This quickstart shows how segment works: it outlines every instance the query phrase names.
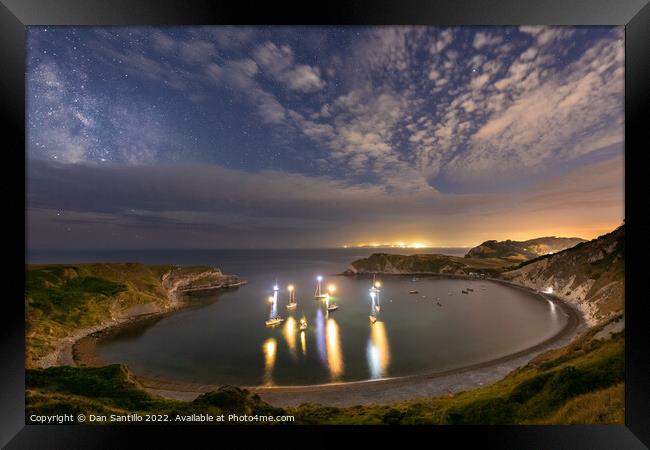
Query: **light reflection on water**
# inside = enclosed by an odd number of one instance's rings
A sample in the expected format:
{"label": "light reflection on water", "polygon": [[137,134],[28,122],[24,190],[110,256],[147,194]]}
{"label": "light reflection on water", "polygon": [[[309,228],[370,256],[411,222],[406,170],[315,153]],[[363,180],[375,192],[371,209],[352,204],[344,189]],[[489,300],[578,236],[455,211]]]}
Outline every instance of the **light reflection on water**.
{"label": "light reflection on water", "polygon": [[264,384],[268,385],[272,385],[273,381],[272,376],[276,358],[277,343],[275,339],[269,338],[264,342],[263,349],[265,358],[264,379]]}
{"label": "light reflection on water", "polygon": [[378,321],[373,324],[370,324],[370,335],[367,347],[367,352],[368,364],[372,380],[373,379],[382,378],[387,375],[391,357],[389,344],[385,326],[383,322]]}
{"label": "light reflection on water", "polygon": [[[283,283],[288,279],[301,291],[309,291],[317,271],[302,267],[291,271],[248,277],[250,283],[237,290],[214,294],[215,302],[204,306],[175,313],[136,333],[126,333],[98,343],[98,354],[109,362],[125,362],[138,373],[181,380],[190,379],[206,383],[244,385],[301,385],[395,377],[436,370],[441,371],[484,361],[527,348],[551,336],[565,324],[567,320],[561,308],[519,290],[486,281],[446,279],[422,279],[414,283],[410,277],[387,278],[374,299],[369,295],[370,279],[327,276],[329,282],[337,284],[337,311],[328,314],[325,309],[328,301],[315,299],[309,295],[298,296],[298,309],[286,310],[286,291],[272,292],[274,280]],[[286,319],[279,327],[265,327],[266,316],[276,313]],[[299,332],[298,321],[304,315],[308,321],[307,331]],[[460,295],[460,291],[470,285],[476,289],[469,295]],[[368,313],[377,316],[377,323],[369,323]],[[420,291],[418,295],[408,294],[415,287]]]}
{"label": "light reflection on water", "polygon": [[327,320],[326,328],[327,336],[327,360],[331,378],[332,381],[338,381],[344,370],[344,366],[339,332],[339,328],[336,322],[333,318],[329,317]]}
{"label": "light reflection on water", "polygon": [[306,355],[306,338],[305,331],[301,331],[300,334],[301,348],[303,356]]}
{"label": "light reflection on water", "polygon": [[287,343],[288,348],[292,356],[296,357],[296,330],[297,332],[296,322],[293,316],[289,316],[285,322],[284,331],[284,336]]}
{"label": "light reflection on water", "polygon": [[318,355],[322,363],[326,365],[327,363],[327,352],[325,338],[325,328],[324,315],[321,309],[316,310],[316,317],[315,321],[316,325],[316,340]]}

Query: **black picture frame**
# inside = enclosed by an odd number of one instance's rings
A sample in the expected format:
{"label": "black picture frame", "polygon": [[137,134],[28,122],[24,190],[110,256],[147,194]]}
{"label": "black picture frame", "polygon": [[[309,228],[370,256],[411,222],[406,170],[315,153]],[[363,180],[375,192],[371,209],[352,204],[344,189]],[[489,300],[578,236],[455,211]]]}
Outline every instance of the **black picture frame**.
{"label": "black picture frame", "polygon": [[[453,443],[456,447],[474,443],[482,447],[517,448],[625,449],[646,448],[650,445],[650,355],[647,345],[649,339],[649,302],[644,298],[645,244],[648,227],[644,177],[647,167],[642,163],[650,141],[650,127],[645,123],[650,103],[650,6],[647,0],[584,0],[568,2],[561,0],[449,0],[439,1],[415,0],[356,0],[280,5],[275,2],[225,2],[157,0],[138,1],[120,0],[1,0],[0,13],[0,89],[3,106],[0,111],[6,131],[4,135],[6,179],[12,174],[25,182],[25,153],[19,154],[25,143],[25,27],[31,25],[127,25],[282,24],[465,25],[624,25],[626,32],[625,52],[625,194],[626,238],[626,398],[624,426],[614,426],[402,427],[395,431],[405,442]],[[156,426],[59,426],[25,425],[24,408],[24,301],[24,268],[14,264],[25,241],[24,203],[13,183],[10,189],[5,188],[5,206],[11,213],[5,215],[7,234],[15,245],[16,256],[6,258],[17,271],[4,281],[10,288],[2,303],[0,334],[1,369],[0,374],[0,445],[10,448],[54,448],[123,447],[144,437],[152,448],[158,441],[166,447],[174,445],[195,446],[204,438],[214,446],[225,443],[225,435],[244,440],[254,436],[274,440],[280,432],[295,442],[313,443],[304,433],[315,430],[308,427],[224,427],[176,426],[164,428]],[[340,427],[328,432],[328,440],[341,433],[360,432],[376,439],[384,436],[386,428]]]}

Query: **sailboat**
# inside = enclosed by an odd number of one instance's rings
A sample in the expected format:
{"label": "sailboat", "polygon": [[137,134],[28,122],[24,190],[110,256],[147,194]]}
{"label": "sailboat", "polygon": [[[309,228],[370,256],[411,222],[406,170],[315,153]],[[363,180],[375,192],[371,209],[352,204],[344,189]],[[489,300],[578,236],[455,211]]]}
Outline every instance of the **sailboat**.
{"label": "sailboat", "polygon": [[317,284],[314,297],[317,299],[323,299],[328,297],[328,293],[323,293],[321,284],[322,280],[322,276],[318,276],[317,279]]}
{"label": "sailboat", "polygon": [[300,320],[299,325],[299,330],[302,331],[306,330],[308,326],[307,320],[304,315],[303,315]]}
{"label": "sailboat", "polygon": [[326,306],[327,311],[330,312],[337,310],[339,308],[333,300],[332,299],[332,303],[330,303],[330,297],[328,296],[326,300],[327,303]]}
{"label": "sailboat", "polygon": [[266,326],[272,327],[282,323],[285,319],[278,315],[277,310],[277,297],[279,288],[276,279],[276,282],[273,287],[274,295],[269,297],[269,302],[271,305],[271,311],[269,319],[265,321]]}
{"label": "sailboat", "polygon": [[289,296],[289,300],[287,305],[286,306],[287,310],[292,310],[296,308],[297,307],[297,303],[295,300],[295,295],[294,286],[290,284],[288,287]]}
{"label": "sailboat", "polygon": [[377,321],[377,317],[376,316],[379,312],[380,308],[378,303],[379,301],[377,292],[371,289],[370,296],[372,301],[371,310],[371,315],[369,315],[369,319],[372,324],[373,324]]}
{"label": "sailboat", "polygon": [[376,280],[376,276],[377,275],[373,274],[373,280],[371,288],[369,289],[371,293],[372,292],[380,292],[381,282]]}
{"label": "sailboat", "polygon": [[330,284],[327,288],[327,294],[325,294],[326,306],[326,310],[329,312],[334,311],[338,309],[338,305],[336,305],[335,300],[334,294],[336,291],[336,287],[334,284]]}
{"label": "sailboat", "polygon": [[267,320],[266,320],[265,324],[270,327],[275,326],[283,322],[285,319],[279,316],[276,316]]}

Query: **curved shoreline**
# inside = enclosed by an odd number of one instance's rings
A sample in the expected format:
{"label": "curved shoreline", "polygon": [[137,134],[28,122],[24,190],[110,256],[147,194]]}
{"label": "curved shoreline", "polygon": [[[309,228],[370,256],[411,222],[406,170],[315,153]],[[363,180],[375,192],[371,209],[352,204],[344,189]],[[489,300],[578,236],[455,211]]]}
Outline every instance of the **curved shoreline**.
{"label": "curved shoreline", "polygon": [[[394,402],[454,393],[483,386],[499,380],[513,370],[526,364],[536,356],[548,350],[568,344],[585,326],[586,322],[581,313],[575,306],[557,297],[539,292],[533,289],[503,280],[489,278],[487,281],[497,282],[532,293],[541,299],[553,302],[569,317],[564,327],[554,335],[533,346],[505,356],[459,368],[376,380],[365,380],[314,385],[286,386],[242,386],[269,403],[279,406],[295,406],[305,403],[318,403],[330,406],[349,406],[365,404],[385,404]],[[135,374],[135,379],[149,392],[168,398],[191,401],[203,393],[215,390],[221,385],[193,383]],[[158,320],[166,314],[154,314],[101,330],[78,339],[72,346],[74,361],[77,365],[100,365],[105,362],[98,357],[95,349],[96,341],[125,327],[142,326],[147,320]]]}

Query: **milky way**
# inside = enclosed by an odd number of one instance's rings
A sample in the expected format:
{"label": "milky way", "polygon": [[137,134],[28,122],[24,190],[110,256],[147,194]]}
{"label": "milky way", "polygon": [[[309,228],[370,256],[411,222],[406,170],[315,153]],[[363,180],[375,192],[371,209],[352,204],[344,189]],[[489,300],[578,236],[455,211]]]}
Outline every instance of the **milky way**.
{"label": "milky way", "polygon": [[[29,27],[28,32],[28,187],[33,246],[42,247],[91,246],[100,234],[106,247],[194,246],[207,241],[209,246],[249,244],[239,233],[243,225],[268,238],[255,237],[255,245],[278,246],[338,245],[368,235],[385,242],[411,236],[433,243],[465,244],[484,237],[522,235],[546,230],[579,233],[589,238],[622,220],[623,102],[623,29],[615,27],[495,27],[445,28],[405,27],[221,27],[159,28]],[[109,181],[119,179],[133,189],[117,202]],[[548,196],[549,180],[569,180],[557,196]],[[336,198],[336,217],[305,205],[331,205]],[[157,192],[179,199],[162,207],[152,199]],[[367,205],[368,217],[339,207]],[[218,193],[232,191],[238,202],[227,203]],[[606,168],[600,181],[585,175],[599,169]],[[183,184],[178,196],[164,179]],[[258,202],[260,185],[266,190],[264,207]],[[400,209],[400,220],[394,216],[396,202],[410,207]],[[516,206],[521,214],[503,222]],[[596,194],[603,200],[599,206],[588,201]],[[289,224],[273,211],[295,218]],[[483,217],[483,229],[469,223]],[[303,205],[301,213],[287,205]],[[185,191],[193,185],[194,197]]]}

